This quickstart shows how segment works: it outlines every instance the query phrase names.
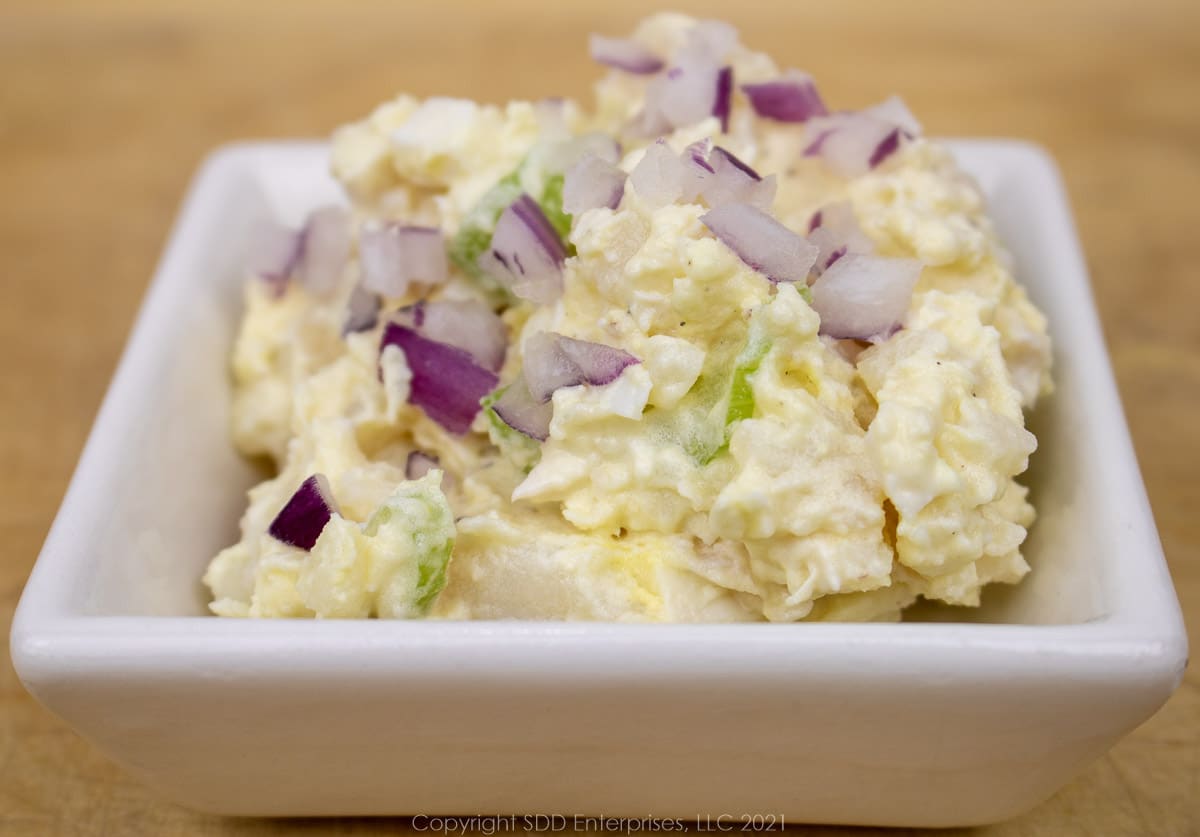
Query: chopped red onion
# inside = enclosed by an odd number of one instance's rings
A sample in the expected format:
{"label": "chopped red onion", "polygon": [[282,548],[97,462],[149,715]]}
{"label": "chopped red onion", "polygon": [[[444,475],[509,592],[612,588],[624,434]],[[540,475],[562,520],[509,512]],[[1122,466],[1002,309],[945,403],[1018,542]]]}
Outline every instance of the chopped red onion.
{"label": "chopped red onion", "polygon": [[[673,129],[692,125],[714,114],[717,101],[719,67],[702,59],[692,59],[683,64],[672,67],[663,78],[664,82],[661,86],[647,91],[647,108],[653,107],[662,113]],[[656,101],[651,101],[651,94],[656,94]]]}
{"label": "chopped red onion", "polygon": [[273,296],[277,297],[283,294],[291,275],[299,261],[302,251],[302,237],[299,231],[271,222],[264,222],[256,232],[252,249],[247,262],[247,270],[265,282]]}
{"label": "chopped red onion", "polygon": [[503,365],[507,347],[507,330],[501,318],[485,303],[474,300],[440,300],[432,302],[423,302],[411,307],[414,311],[412,327],[426,338],[462,349],[470,354],[481,366],[497,373]]}
{"label": "chopped red onion", "polygon": [[755,170],[727,150],[719,146],[715,146],[711,152],[718,157],[721,164],[727,163],[753,181],[758,182],[764,180]]}
{"label": "chopped red onion", "polygon": [[594,34],[589,37],[589,49],[592,59],[599,63],[634,74],[652,74],[661,70],[665,63],[646,47],[636,41],[626,38],[612,38]]}
{"label": "chopped red onion", "polygon": [[420,450],[413,450],[408,455],[406,460],[405,475],[406,480],[417,480],[425,476],[429,471],[440,467],[439,459],[435,456]]}
{"label": "chopped red onion", "polygon": [[562,206],[564,211],[573,216],[594,208],[603,207],[615,210],[623,197],[626,175],[620,168],[592,153],[588,153],[576,162],[567,172],[564,180]]}
{"label": "chopped red onion", "polygon": [[629,177],[635,189],[642,198],[652,205],[659,206],[677,201],[696,202],[701,196],[710,207],[731,203],[746,203],[768,210],[774,200],[776,185],[774,176],[763,179],[750,167],[723,148],[713,146],[711,138],[691,143],[680,155],[675,155],[662,139],[649,147]]}
{"label": "chopped red onion", "polygon": [[360,281],[353,289],[347,303],[347,312],[342,331],[343,336],[350,333],[365,331],[374,328],[378,321],[378,316],[381,309],[381,300],[379,296],[365,289]]}
{"label": "chopped red onion", "polygon": [[825,116],[828,112],[811,77],[797,70],[790,70],[778,79],[768,82],[742,85],[742,89],[756,113],[760,116],[777,121],[793,123],[806,121],[812,117]]}
{"label": "chopped red onion", "polygon": [[776,181],[774,175],[764,179],[753,169],[724,148],[715,146],[708,158],[715,175],[702,194],[711,208],[728,203],[747,203],[766,211],[773,205],[776,189]]}
{"label": "chopped red onion", "polygon": [[553,302],[562,292],[562,269],[566,256],[566,251],[560,238],[537,203],[524,193],[503,211],[494,229],[490,251],[481,258],[481,268],[507,285],[516,296],[541,304]]}
{"label": "chopped red onion", "polygon": [[428,416],[451,433],[466,434],[480,407],[480,400],[496,387],[498,379],[494,373],[478,365],[470,354],[463,349],[423,337],[410,327],[394,321],[386,325],[380,345],[380,354],[388,345],[396,345],[403,351],[412,374],[409,401],[424,410]]}
{"label": "chopped red onion", "polygon": [[922,134],[922,126],[905,104],[902,99],[896,96],[892,96],[883,102],[865,109],[862,113],[889,123],[901,129],[908,138],[914,138]]}
{"label": "chopped red onion", "polygon": [[839,113],[811,120],[808,126],[808,143],[802,152],[804,156],[819,156],[836,172],[847,177],[859,176],[877,167],[899,150],[904,141],[913,139],[920,134],[921,127],[900,99],[893,97],[880,104],[854,113]]}
{"label": "chopped red onion", "polygon": [[523,375],[521,375],[501,393],[491,408],[505,424],[523,434],[538,441],[545,441],[549,435],[549,427],[553,413],[553,406],[550,401],[540,402],[533,398]]}
{"label": "chopped red onion", "polygon": [[325,206],[314,211],[308,216],[301,235],[300,255],[297,266],[297,272],[300,280],[309,291],[322,296],[332,293],[337,287],[351,250],[351,215],[345,208],[338,206]]}
{"label": "chopped red onion", "polygon": [[900,128],[893,128],[881,142],[876,147],[868,159],[868,167],[872,169],[876,167],[888,157],[899,149],[901,134]]}
{"label": "chopped red onion", "polygon": [[684,187],[684,180],[688,173],[681,159],[662,139],[646,147],[642,158],[632,171],[629,178],[639,197],[653,206],[661,206],[673,203],[683,197]]}
{"label": "chopped red onion", "polygon": [[699,219],[750,268],[762,273],[772,282],[804,282],[817,257],[817,247],[784,226],[770,215],[755,207],[742,203],[731,203],[713,208]]}
{"label": "chopped red onion", "polygon": [[715,180],[716,172],[709,159],[713,146],[711,138],[706,138],[688,145],[678,156],[682,164],[680,184],[680,199],[685,202],[696,202],[698,198],[709,190]]}
{"label": "chopped red onion", "polygon": [[359,247],[364,287],[388,297],[395,298],[405,296],[412,282],[434,285],[444,283],[448,275],[447,257],[443,236],[440,229],[389,223],[363,231],[360,237]]}
{"label": "chopped red onion", "polygon": [[332,495],[328,481],[323,474],[317,473],[306,478],[270,524],[268,530],[271,536],[284,543],[309,551],[314,546],[325,526],[333,515],[340,513]]}
{"label": "chopped red onion", "polygon": [[709,161],[714,146],[710,137],[705,139],[694,142],[687,146],[681,156],[685,163],[689,162],[708,174],[715,174],[715,170]]}
{"label": "chopped red onion", "polygon": [[921,264],[916,260],[886,258],[852,253],[848,253],[832,263],[812,286],[812,306],[821,317],[820,334],[840,339],[853,339],[877,341],[888,338],[899,327],[910,305],[913,290],[921,272]]}
{"label": "chopped red onion", "polygon": [[556,390],[563,387],[585,384],[599,386],[613,382],[626,367],[640,362],[636,357],[622,350],[601,344],[571,338],[552,332],[540,332],[525,342],[523,375],[532,398],[539,403],[548,401]]}
{"label": "chopped red onion", "polygon": [[731,67],[723,65],[724,57],[737,41],[736,29],[716,21],[706,21],[693,26],[683,46],[676,52],[671,68],[646,88],[646,117],[653,122],[665,121],[672,129],[694,124],[710,116],[715,116],[721,121],[722,131],[727,130],[733,80]]}
{"label": "chopped red onion", "polygon": [[839,258],[850,252],[860,254],[871,254],[874,249],[873,243],[860,227],[851,205],[847,201],[827,205],[817,212],[810,221],[808,240],[818,247],[818,255],[812,271],[814,276],[818,276]]}
{"label": "chopped red onion", "polygon": [[722,133],[728,132],[732,95],[733,73],[731,66],[726,65],[718,71],[716,83],[716,91],[712,114],[719,119]]}
{"label": "chopped red onion", "polygon": [[848,246],[842,245],[831,252],[822,261],[819,257],[817,264],[813,267],[816,274],[819,269],[821,274],[837,261],[848,253]]}

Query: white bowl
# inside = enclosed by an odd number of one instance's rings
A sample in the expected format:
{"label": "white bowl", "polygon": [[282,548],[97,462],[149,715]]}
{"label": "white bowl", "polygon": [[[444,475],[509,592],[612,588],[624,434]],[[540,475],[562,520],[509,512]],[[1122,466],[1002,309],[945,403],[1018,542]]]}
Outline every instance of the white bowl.
{"label": "white bowl", "polygon": [[1027,545],[1033,574],[1016,588],[989,591],[980,610],[923,609],[931,623],[671,626],[508,622],[250,621],[207,617],[200,575],[209,557],[234,538],[245,490],[258,476],[229,444],[227,356],[240,311],[240,265],[253,224],[267,214],[297,223],[310,206],[339,197],[321,144],[266,143],[231,147],[213,154],[198,175],[56,521],[22,597],[10,636],[14,665],[28,690],[121,765],[173,800],[206,811],[250,815],[523,813],[679,817],[760,814],[801,821],[920,826],[976,825],[1012,816],[1040,802],[1159,707],[1179,683],[1187,654],[1184,629],[1121,410],[1063,189],[1050,158],[1033,146],[1009,141],[963,141],[951,146],[984,186],[1000,233],[1014,253],[1018,274],[1051,321],[1058,390],[1031,418],[1041,446],[1029,477],[1040,516]]}

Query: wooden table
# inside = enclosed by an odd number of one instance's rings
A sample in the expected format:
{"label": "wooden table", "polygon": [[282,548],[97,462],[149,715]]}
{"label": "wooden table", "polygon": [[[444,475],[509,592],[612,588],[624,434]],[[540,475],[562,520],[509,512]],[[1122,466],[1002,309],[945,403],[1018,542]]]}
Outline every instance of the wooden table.
{"label": "wooden table", "polygon": [[[63,493],[188,179],[207,150],[236,138],[319,136],[400,90],[497,99],[584,94],[595,73],[583,49],[587,31],[625,32],[641,13],[633,0],[576,3],[231,2],[47,2],[7,0],[0,12],[0,365],[0,628],[5,636],[18,595]],[[1062,167],[1071,193],[1136,446],[1182,603],[1200,647],[1200,419],[1200,289],[1200,2],[987,3],[741,2],[688,4],[697,14],[733,17],[747,42],[817,74],[829,101],[857,107],[899,90],[932,134],[1022,136],[1048,146]],[[353,820],[293,823],[224,820],[194,814],[157,799],[121,773],[23,692],[5,655],[0,663],[0,832],[7,834],[267,834],[298,828],[306,833],[372,833],[394,824]],[[981,835],[1200,835],[1200,675],[1194,670],[1164,709],[1048,802],[1016,821],[977,831]]]}

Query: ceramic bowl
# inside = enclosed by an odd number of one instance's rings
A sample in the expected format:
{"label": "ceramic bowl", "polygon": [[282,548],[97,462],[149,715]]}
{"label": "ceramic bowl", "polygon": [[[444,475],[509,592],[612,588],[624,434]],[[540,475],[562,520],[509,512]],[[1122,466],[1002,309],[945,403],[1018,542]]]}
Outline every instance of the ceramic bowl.
{"label": "ceramic bowl", "polygon": [[20,602],[10,637],[14,664],[28,690],[109,756],[169,798],[200,810],[243,815],[422,814],[548,814],[683,818],[758,815],[801,821],[911,826],[969,825],[1007,818],[1038,804],[1155,711],[1179,683],[1186,657],[1186,636],[1120,406],[1063,187],[1048,155],[1020,141],[952,141],[961,163],[980,180],[1019,277],[1051,322],[1057,389],[1029,418],[1040,444],[1028,476],[1039,515],[1025,550],[1034,572],[1016,588],[990,590],[978,610],[924,608],[903,624],[681,625],[228,620],[207,616],[200,576],[211,555],[234,539],[246,489],[261,475],[235,454],[229,438],[228,354],[240,314],[241,266],[252,230],[266,216],[297,224],[309,208],[341,196],[327,172],[327,148],[317,143],[250,143],[217,151],[198,174],[62,506]]}

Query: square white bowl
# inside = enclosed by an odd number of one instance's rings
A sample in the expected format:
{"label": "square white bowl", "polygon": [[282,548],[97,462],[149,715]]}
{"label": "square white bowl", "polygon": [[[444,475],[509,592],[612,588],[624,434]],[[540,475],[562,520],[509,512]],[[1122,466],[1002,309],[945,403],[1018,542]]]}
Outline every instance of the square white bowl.
{"label": "square white bowl", "polygon": [[229,147],[211,156],[197,177],[53,528],[22,596],[10,636],[14,666],[28,690],[121,765],[173,800],[206,811],[250,815],[541,813],[678,817],[761,813],[798,821],[917,826],[975,825],[1010,817],[1040,802],[1159,707],[1179,683],[1186,658],[1185,634],[1114,384],[1064,192],[1051,160],[1039,149],[1013,141],[959,141],[950,146],[983,186],[1020,277],[1051,322],[1058,390],[1030,419],[1041,444],[1029,476],[1040,515],[1026,548],[1034,573],[1016,588],[989,591],[980,610],[921,609],[925,622],[886,624],[617,625],[513,622],[253,621],[208,618],[199,576],[211,555],[234,538],[246,488],[259,476],[235,454],[228,436],[228,353],[239,316],[242,259],[254,224],[269,215],[294,224],[314,205],[341,198],[320,143],[264,143]]}

